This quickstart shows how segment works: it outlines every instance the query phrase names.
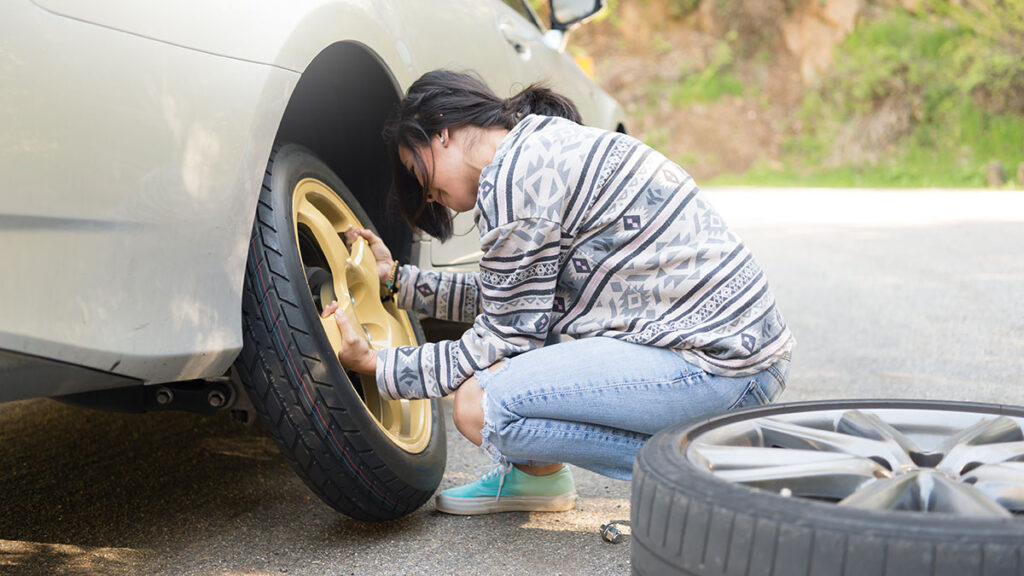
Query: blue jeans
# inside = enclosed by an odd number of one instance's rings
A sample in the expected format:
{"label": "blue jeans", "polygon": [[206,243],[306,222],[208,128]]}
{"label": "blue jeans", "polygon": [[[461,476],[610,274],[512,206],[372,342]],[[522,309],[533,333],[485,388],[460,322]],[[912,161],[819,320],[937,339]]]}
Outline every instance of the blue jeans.
{"label": "blue jeans", "polygon": [[665,427],[694,417],[773,402],[783,390],[790,363],[787,357],[759,374],[741,377],[714,376],[686,362],[677,352],[598,336],[546,346],[509,359],[493,371],[483,370],[475,374],[483,395],[484,426],[482,431],[483,447],[492,457],[519,463],[567,462],[613,478],[630,481],[635,454],[649,437]]}

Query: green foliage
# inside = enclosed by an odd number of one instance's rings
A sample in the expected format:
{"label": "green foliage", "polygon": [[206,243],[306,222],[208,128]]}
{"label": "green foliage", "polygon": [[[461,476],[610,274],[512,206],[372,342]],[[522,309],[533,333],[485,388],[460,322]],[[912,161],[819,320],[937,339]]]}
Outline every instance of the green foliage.
{"label": "green foliage", "polygon": [[713,48],[709,64],[702,70],[688,75],[682,81],[672,88],[669,94],[670,102],[675,106],[683,106],[699,102],[713,102],[727,95],[741,96],[744,92],[743,83],[731,69],[733,62],[733,54],[732,50],[727,42],[721,42]]}
{"label": "green foliage", "polygon": [[867,112],[877,101],[893,96],[901,96],[909,93],[946,92],[952,87],[949,63],[944,57],[951,43],[958,39],[959,33],[935,22],[917,18],[905,13],[893,12],[891,17],[859,26],[837,50],[835,67],[828,77],[822,92],[844,114]]}
{"label": "green foliage", "polygon": [[[994,159],[1001,160],[1012,178],[1018,164],[1024,160],[1024,117],[1013,114],[994,114],[981,110],[968,101],[959,101],[947,117],[948,124],[927,124],[919,126],[890,158],[873,165],[847,165],[823,168],[807,158],[823,156],[828,149],[827,143],[817,140],[789,144],[786,164],[781,167],[762,164],[741,175],[723,175],[708,182],[715,185],[739,184],[856,187],[980,187],[985,185],[987,163]],[[1017,187],[1024,187],[1024,183],[1016,182]]]}
{"label": "green foliage", "polygon": [[980,87],[993,91],[1024,89],[1024,0],[967,0],[963,2],[940,2],[932,0],[930,4],[936,13],[948,16],[959,28],[967,33],[950,54],[961,74],[958,83],[961,88],[968,92]]}
{"label": "green foliage", "polygon": [[[893,8],[881,18],[862,23],[835,51],[835,64],[818,89],[808,92],[798,113],[799,129],[784,145],[783,167],[761,165],[739,177],[721,177],[716,183],[759,183],[854,186],[985,186],[986,165],[993,160],[1001,160],[1012,176],[1024,158],[1024,111],[987,109],[978,100],[979,91],[1001,95],[1020,93],[1024,77],[1024,0],[967,0],[964,8],[944,1],[942,10],[916,16]],[[881,154],[878,162],[843,166],[826,165],[840,134],[849,134],[851,126],[866,125],[885,102],[897,102],[896,109],[906,112],[910,130]]]}

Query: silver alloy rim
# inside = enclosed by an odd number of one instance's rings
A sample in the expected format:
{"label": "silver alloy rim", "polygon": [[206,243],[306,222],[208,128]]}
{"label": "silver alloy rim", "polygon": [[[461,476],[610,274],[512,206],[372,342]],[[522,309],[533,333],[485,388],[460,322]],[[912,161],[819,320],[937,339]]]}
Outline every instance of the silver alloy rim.
{"label": "silver alloy rim", "polygon": [[966,517],[1005,518],[1024,513],[1024,418],[967,411],[920,409],[850,409],[812,410],[742,420],[707,430],[696,437],[684,450],[688,461],[726,481],[787,496],[827,501],[852,508],[953,514]]}

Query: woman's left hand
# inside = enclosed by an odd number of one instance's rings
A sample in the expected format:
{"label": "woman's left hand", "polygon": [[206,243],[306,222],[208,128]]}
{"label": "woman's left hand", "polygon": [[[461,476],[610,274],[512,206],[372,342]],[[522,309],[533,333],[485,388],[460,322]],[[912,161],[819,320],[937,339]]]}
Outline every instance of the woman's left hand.
{"label": "woman's left hand", "polygon": [[381,239],[368,229],[350,227],[344,234],[344,240],[347,245],[351,246],[359,236],[366,240],[371,251],[375,259],[376,270],[381,284],[385,284],[391,275],[392,269],[395,262],[389,249]]}
{"label": "woman's left hand", "polygon": [[341,336],[341,346],[338,352],[338,359],[345,369],[350,370],[366,375],[375,375],[377,358],[377,352],[369,347],[369,343],[365,337],[361,336],[349,322],[345,314],[340,311],[338,304],[335,300],[323,310],[322,318],[326,319],[333,314]]}

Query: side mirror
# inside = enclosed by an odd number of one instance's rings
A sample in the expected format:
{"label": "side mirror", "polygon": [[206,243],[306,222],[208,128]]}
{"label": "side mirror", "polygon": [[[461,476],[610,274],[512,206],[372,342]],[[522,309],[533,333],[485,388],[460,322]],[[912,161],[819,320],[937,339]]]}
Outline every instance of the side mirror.
{"label": "side mirror", "polygon": [[551,28],[554,30],[564,31],[579,23],[600,11],[605,6],[605,0],[549,0],[551,11]]}

